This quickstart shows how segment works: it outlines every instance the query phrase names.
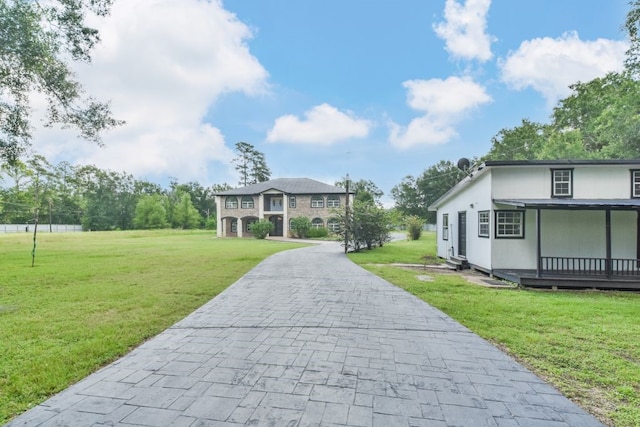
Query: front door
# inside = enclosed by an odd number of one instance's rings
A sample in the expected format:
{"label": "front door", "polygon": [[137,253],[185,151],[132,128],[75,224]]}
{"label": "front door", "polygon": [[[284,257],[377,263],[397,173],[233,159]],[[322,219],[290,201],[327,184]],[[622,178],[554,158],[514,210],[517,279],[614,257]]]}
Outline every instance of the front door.
{"label": "front door", "polygon": [[466,233],[467,235],[466,228],[467,230],[466,221],[466,212],[458,212],[458,256],[466,257]]}
{"label": "front door", "polygon": [[272,236],[283,236],[283,221],[282,216],[277,215],[273,215],[269,217],[269,221],[274,225],[273,232],[269,234]]}

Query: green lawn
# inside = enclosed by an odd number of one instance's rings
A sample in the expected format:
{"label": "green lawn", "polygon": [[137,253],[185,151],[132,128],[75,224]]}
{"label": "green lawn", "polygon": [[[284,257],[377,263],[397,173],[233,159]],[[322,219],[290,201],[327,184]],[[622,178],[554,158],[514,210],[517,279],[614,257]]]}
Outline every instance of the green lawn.
{"label": "green lawn", "polygon": [[353,261],[440,309],[486,339],[490,340],[558,388],[561,392],[607,424],[619,426],[640,426],[640,294],[627,292],[593,291],[537,291],[518,289],[492,289],[469,283],[458,275],[428,273],[435,278],[433,282],[420,281],[415,276],[423,273],[381,264],[390,263],[422,263],[421,256],[435,254],[435,242],[433,233],[428,233],[419,241],[400,241],[387,244],[383,248],[348,255]]}
{"label": "green lawn", "polygon": [[[146,339],[157,334],[219,293],[269,254],[298,245],[266,241],[235,239],[214,239],[210,232],[147,231],[143,232],[40,234],[35,268],[31,267],[31,235],[0,235],[0,424],[120,356]],[[439,308],[482,336],[497,344],[557,387],[566,395],[610,425],[637,426],[640,422],[640,296],[636,293],[598,292],[560,292],[490,289],[471,284],[455,275],[434,275],[434,282],[423,282],[416,279],[418,273],[383,264],[398,263],[424,263],[423,256],[434,263],[435,242],[433,233],[427,233],[420,242],[398,241],[377,249],[348,255],[354,261]]]}
{"label": "green lawn", "polygon": [[31,267],[32,236],[28,234],[0,234],[0,424],[4,424],[11,418],[122,355],[148,338],[154,336],[215,296],[270,254],[299,245],[252,239],[215,239],[213,232],[161,231],[39,234],[35,267]]}

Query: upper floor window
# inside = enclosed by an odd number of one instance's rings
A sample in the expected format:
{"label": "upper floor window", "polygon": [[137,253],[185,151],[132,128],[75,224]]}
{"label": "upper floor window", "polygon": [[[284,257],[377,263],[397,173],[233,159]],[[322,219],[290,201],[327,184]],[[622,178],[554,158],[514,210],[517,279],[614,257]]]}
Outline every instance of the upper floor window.
{"label": "upper floor window", "polygon": [[269,200],[269,211],[275,212],[279,212],[283,211],[283,198],[280,196],[276,197],[270,197]]}
{"label": "upper floor window", "polygon": [[449,215],[447,214],[443,214],[442,217],[442,239],[444,240],[448,240],[449,222]]}
{"label": "upper floor window", "polygon": [[290,196],[289,199],[289,208],[296,208],[296,197],[294,196]]}
{"label": "upper floor window", "polygon": [[327,198],[327,207],[330,208],[338,208],[340,205],[340,197],[337,195],[329,195]]}
{"label": "upper floor window", "polygon": [[478,211],[478,237],[489,237],[490,233],[490,226],[489,221],[490,223],[489,211]]}
{"label": "upper floor window", "polygon": [[228,209],[237,209],[238,207],[238,201],[236,197],[234,196],[230,196],[225,199],[225,208]]}
{"label": "upper floor window", "polygon": [[252,197],[248,196],[243,196],[241,200],[241,205],[243,209],[253,209],[254,207],[254,201]]}
{"label": "upper floor window", "polygon": [[551,169],[552,177],[552,197],[572,197],[572,192],[573,188],[572,181],[572,177],[573,169]]}
{"label": "upper floor window", "polygon": [[312,227],[317,229],[319,228],[323,228],[324,226],[323,220],[320,218],[314,218],[312,221]]}
{"label": "upper floor window", "polygon": [[311,207],[314,208],[323,208],[324,206],[324,198],[321,196],[312,196],[311,201]]}
{"label": "upper floor window", "polygon": [[640,198],[640,170],[633,170],[631,171],[632,179],[632,193],[631,197],[636,198]]}
{"label": "upper floor window", "polygon": [[495,238],[524,238],[524,211],[496,211],[496,226]]}

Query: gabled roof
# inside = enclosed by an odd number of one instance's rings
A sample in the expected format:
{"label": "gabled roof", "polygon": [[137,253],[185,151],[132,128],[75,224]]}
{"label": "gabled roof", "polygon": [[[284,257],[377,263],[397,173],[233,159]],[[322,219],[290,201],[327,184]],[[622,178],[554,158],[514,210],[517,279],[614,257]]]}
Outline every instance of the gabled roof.
{"label": "gabled roof", "polygon": [[474,182],[480,176],[495,168],[506,167],[548,166],[561,167],[578,166],[605,166],[626,165],[640,168],[640,159],[605,159],[603,160],[509,160],[487,161],[474,166],[467,171],[467,176],[462,179],[428,207],[428,211],[436,211],[444,202],[467,186]]}
{"label": "gabled roof", "polygon": [[344,194],[346,190],[344,188],[327,184],[308,178],[280,178],[225,191],[215,194],[220,196],[257,195],[271,190],[275,190],[287,194]]}

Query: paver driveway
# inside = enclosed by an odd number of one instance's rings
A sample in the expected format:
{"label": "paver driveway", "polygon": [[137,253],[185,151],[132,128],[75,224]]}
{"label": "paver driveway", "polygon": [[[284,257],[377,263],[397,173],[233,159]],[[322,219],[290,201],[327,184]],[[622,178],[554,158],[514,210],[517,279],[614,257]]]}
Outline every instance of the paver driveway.
{"label": "paver driveway", "polygon": [[409,426],[600,426],[599,422],[493,346],[437,310],[348,261],[337,244],[332,243],[279,253],[270,257],[209,303],[133,352],[14,420],[10,425],[81,426],[101,425],[184,426]]}

